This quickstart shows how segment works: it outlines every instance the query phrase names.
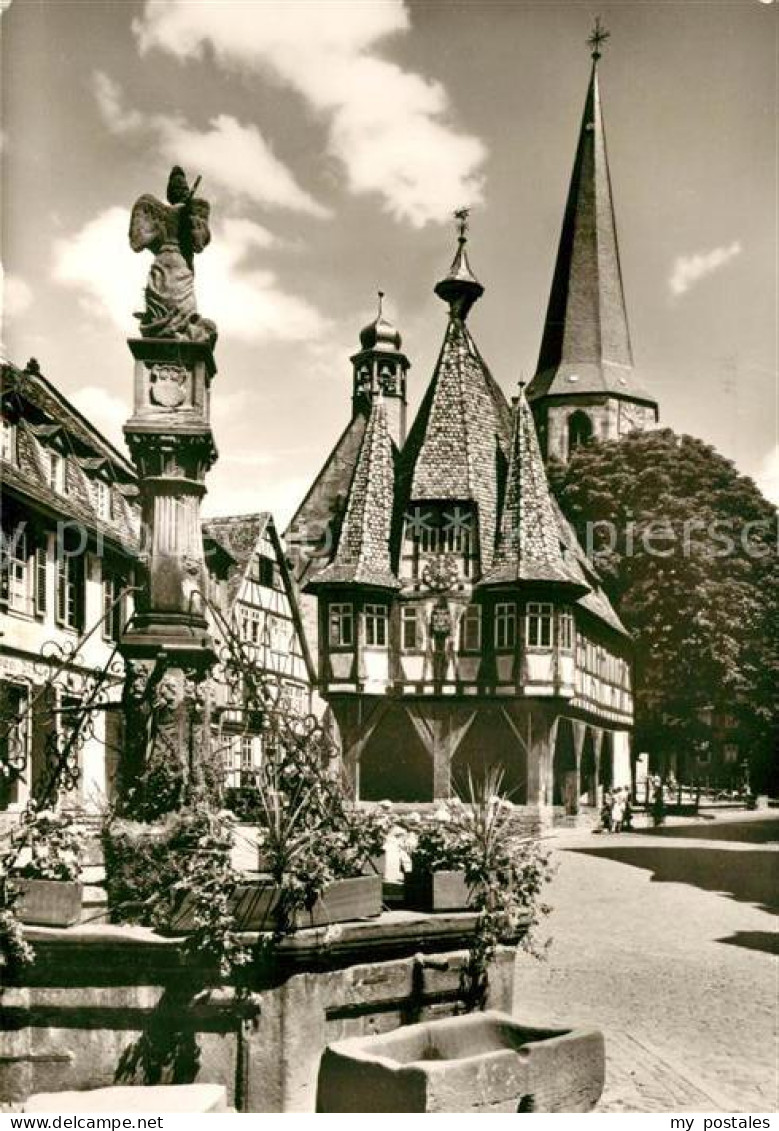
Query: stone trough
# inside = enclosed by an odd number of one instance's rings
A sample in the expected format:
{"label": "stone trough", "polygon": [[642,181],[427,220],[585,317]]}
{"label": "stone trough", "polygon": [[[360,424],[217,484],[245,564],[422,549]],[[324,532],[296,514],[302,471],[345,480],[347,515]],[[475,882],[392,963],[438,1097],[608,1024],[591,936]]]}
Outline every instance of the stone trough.
{"label": "stone trough", "polygon": [[584,1112],[593,1110],[603,1090],[605,1065],[603,1035],[595,1029],[539,1029],[526,1027],[505,1014],[492,1011],[412,1025],[381,1035],[348,1039],[329,1046],[323,1054],[318,1079],[317,1108],[319,1112],[433,1112],[445,1113],[506,1112]]}

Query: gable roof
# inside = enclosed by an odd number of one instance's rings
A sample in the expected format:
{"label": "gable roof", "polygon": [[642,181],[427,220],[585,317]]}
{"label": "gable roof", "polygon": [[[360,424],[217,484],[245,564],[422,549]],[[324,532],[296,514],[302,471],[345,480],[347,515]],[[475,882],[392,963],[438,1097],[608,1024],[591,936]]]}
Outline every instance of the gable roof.
{"label": "gable roof", "polygon": [[315,671],[301,617],[297,593],[272,516],[268,511],[234,516],[220,516],[206,520],[203,524],[203,533],[231,557],[234,564],[228,575],[228,603],[225,615],[228,621],[232,614],[253,558],[264,536],[270,539],[284,586],[309,679],[312,683],[315,678]]}
{"label": "gable roof", "polygon": [[600,96],[596,58],[593,65],[582,118],[536,372],[527,392],[531,402],[541,397],[601,393],[655,404],[653,398],[638,384],[633,369],[633,356],[626,310]]}

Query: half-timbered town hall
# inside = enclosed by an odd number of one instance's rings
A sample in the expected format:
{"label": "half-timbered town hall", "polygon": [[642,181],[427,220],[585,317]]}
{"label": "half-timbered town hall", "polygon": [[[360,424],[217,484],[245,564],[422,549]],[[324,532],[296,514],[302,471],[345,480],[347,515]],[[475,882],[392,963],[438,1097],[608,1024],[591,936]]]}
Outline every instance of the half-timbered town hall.
{"label": "half-timbered town hall", "polygon": [[426,801],[461,792],[493,766],[503,770],[503,787],[516,803],[536,806],[597,804],[599,787],[630,783],[631,644],[588,559],[551,495],[544,467],[544,454],[565,458],[577,443],[653,424],[657,405],[636,385],[633,374],[594,58],[537,374],[509,403],[480,353],[469,328],[469,312],[485,291],[469,265],[464,216],[453,264],[435,288],[447,311],[441,353],[408,435],[405,428],[408,365],[400,334],[380,309],[377,319],[363,330],[353,364],[352,417],[286,532],[299,583],[309,600],[308,625],[318,653],[319,685],[340,730],[344,758],[358,793],[365,800]]}

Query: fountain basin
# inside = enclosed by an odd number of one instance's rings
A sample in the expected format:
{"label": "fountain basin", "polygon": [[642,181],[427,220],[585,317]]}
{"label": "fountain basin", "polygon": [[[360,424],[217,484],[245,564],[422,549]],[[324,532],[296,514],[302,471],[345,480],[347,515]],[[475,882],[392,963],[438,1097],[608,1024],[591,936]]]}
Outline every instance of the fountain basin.
{"label": "fountain basin", "polygon": [[389,1033],[348,1039],[328,1046],[322,1056],[318,1080],[317,1112],[584,1112],[593,1110],[603,1090],[605,1062],[603,1035],[596,1029],[532,1028],[505,1014],[491,1011],[406,1026]]}

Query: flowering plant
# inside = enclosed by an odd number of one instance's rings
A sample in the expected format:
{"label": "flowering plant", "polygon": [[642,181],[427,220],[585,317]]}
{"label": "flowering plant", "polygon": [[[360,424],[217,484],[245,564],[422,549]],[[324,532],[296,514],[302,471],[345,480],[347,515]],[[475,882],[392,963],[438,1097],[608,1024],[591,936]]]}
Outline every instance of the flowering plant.
{"label": "flowering plant", "polygon": [[84,830],[72,813],[30,807],[28,818],[15,828],[11,836],[12,845],[18,852],[12,873],[18,878],[48,880],[77,881],[82,873],[84,850]]}
{"label": "flowering plant", "polygon": [[501,794],[502,773],[489,773],[478,786],[469,778],[469,803],[453,799],[440,806],[429,816],[411,815],[405,820],[406,846],[415,868],[434,870],[446,869],[463,870],[471,895],[471,904],[478,916],[474,938],[463,974],[463,994],[470,1008],[483,1007],[488,987],[488,968],[501,942],[520,940],[522,946],[538,958],[544,953],[536,941],[536,929],[541,919],[551,909],[539,899],[543,886],[552,874],[548,855],[535,839],[522,835],[515,817],[514,808]]}

